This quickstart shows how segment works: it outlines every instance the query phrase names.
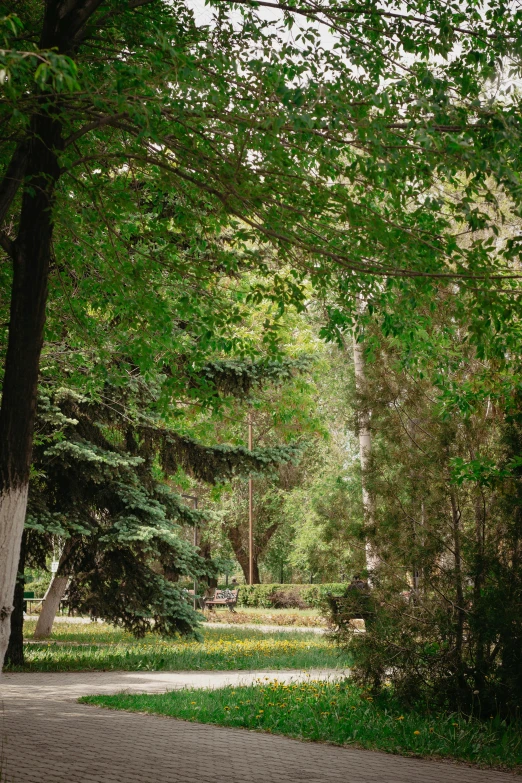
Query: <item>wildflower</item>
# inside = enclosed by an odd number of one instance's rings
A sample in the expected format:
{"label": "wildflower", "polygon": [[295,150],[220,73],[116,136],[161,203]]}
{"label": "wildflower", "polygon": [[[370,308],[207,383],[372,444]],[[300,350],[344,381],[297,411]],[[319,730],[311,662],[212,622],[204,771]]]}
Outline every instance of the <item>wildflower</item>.
{"label": "wildflower", "polygon": [[230,707],[229,706],[225,706],[224,709],[225,711],[229,711],[230,709]]}
{"label": "wildflower", "polygon": [[398,721],[403,721],[404,719],[404,715],[403,717],[402,715],[397,718]]}
{"label": "wildflower", "polygon": [[452,726],[454,727],[458,727],[459,724],[457,723],[453,723]]}
{"label": "wildflower", "polygon": [[418,730],[416,730],[412,733],[414,733],[414,735],[420,735],[421,732]]}
{"label": "wildflower", "polygon": [[196,705],[196,703],[197,702],[193,701],[192,700],[191,705]]}
{"label": "wildflower", "polygon": [[429,733],[433,733],[434,732],[434,728],[432,727],[431,726],[429,730],[431,732]]}

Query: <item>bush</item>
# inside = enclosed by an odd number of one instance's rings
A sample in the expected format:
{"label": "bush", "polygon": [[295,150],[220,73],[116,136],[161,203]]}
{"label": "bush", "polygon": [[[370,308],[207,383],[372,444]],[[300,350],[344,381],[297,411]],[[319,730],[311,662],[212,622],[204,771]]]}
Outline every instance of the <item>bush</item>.
{"label": "bush", "polygon": [[288,590],[280,589],[271,594],[270,599],[273,607],[280,609],[282,608],[307,609],[307,605],[301,596],[300,591],[293,589]]}
{"label": "bush", "polygon": [[241,585],[238,600],[238,606],[269,609],[274,608],[320,608],[323,604],[328,593],[339,595],[343,594],[346,588],[346,584],[342,583],[317,584],[316,585],[306,584],[273,584]]}

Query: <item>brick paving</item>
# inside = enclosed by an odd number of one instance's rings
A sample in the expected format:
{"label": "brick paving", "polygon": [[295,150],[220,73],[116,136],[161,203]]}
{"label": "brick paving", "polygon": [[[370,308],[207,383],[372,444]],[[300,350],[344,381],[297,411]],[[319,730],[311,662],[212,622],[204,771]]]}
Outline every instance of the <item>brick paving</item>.
{"label": "brick paving", "polygon": [[[463,765],[403,758],[376,752],[302,742],[255,732],[190,723],[162,717],[110,711],[77,704],[75,700],[79,694],[118,692],[123,690],[157,692],[183,687],[219,687],[225,684],[245,684],[264,677],[293,680],[303,677],[303,672],[87,672],[51,674],[5,674],[0,682],[0,783],[474,783],[509,783],[514,777],[507,773],[472,769]],[[311,673],[315,678],[332,676],[326,670]]]}

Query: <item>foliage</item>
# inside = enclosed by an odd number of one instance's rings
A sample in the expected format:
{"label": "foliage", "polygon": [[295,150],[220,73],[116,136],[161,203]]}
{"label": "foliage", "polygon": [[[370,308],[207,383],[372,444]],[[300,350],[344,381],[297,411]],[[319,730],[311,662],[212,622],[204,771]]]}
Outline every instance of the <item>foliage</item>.
{"label": "foliage", "polygon": [[458,713],[441,713],[424,710],[405,711],[391,693],[374,700],[368,693],[347,680],[338,683],[313,680],[287,685],[275,681],[267,683],[262,680],[253,687],[230,687],[210,691],[185,689],[162,694],[125,694],[82,697],[81,702],[110,708],[164,715],[190,721],[257,730],[303,739],[382,750],[400,755],[452,758],[484,766],[519,770],[522,765],[519,724],[507,726],[497,714],[486,721]]}
{"label": "foliage", "polygon": [[64,570],[73,577],[67,593],[69,605],[123,625],[139,636],[152,626],[159,633],[188,632],[199,623],[180,585],[175,584],[179,577],[207,578],[215,573],[213,566],[198,556],[182,531],[183,526],[206,523],[207,514],[191,510],[167,482],[168,476],[182,466],[200,479],[210,481],[246,470],[265,470],[293,453],[284,447],[249,452],[241,447],[207,446],[160,423],[154,413],[154,385],[138,377],[125,388],[105,384],[102,398],[87,396],[63,387],[54,390],[51,384],[40,394],[37,437],[26,527],[30,530],[29,553],[32,562],[43,568],[54,536],[69,541],[70,548]]}
{"label": "foliage", "polygon": [[277,602],[284,600],[283,596],[296,597],[305,605],[296,608],[312,607],[316,608],[321,607],[326,596],[330,593],[337,595],[343,594],[346,589],[346,583],[332,583],[315,585],[299,584],[271,584],[245,585],[241,586],[238,598],[238,606],[245,607],[277,608]]}
{"label": "foliage", "polygon": [[[358,397],[359,410],[371,411],[372,455],[365,479],[375,505],[362,530],[378,560],[371,569],[373,611],[367,633],[355,635],[348,624],[342,625],[338,638],[354,655],[354,677],[377,692],[391,679],[397,696],[410,705],[425,700],[441,709],[475,710],[486,716],[499,711],[516,719],[520,710],[521,583],[519,505],[519,385],[515,361],[503,375],[506,391],[488,399],[481,394],[464,410],[439,393],[431,372],[424,374],[408,365],[403,345],[397,340],[381,338],[366,369],[366,381]],[[448,383],[473,388],[478,373],[492,385],[498,377],[498,362],[480,360],[463,337],[445,371]],[[436,352],[437,329],[434,329],[432,361],[424,355],[423,362],[433,369],[444,354]],[[441,332],[445,327],[448,302],[441,298],[437,317]],[[499,469],[483,470],[485,464]]]}

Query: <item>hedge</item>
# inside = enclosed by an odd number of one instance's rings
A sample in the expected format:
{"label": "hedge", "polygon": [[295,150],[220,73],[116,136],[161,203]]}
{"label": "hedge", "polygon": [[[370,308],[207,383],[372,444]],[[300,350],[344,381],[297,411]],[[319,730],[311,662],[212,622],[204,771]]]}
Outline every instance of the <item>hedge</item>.
{"label": "hedge", "polygon": [[269,584],[241,585],[238,598],[238,606],[245,607],[251,607],[272,609],[275,605],[274,600],[278,599],[278,603],[284,603],[285,598],[291,606],[293,599],[301,600],[307,608],[318,608],[328,593],[339,595],[344,593],[346,589],[346,583],[329,583],[325,584]]}

